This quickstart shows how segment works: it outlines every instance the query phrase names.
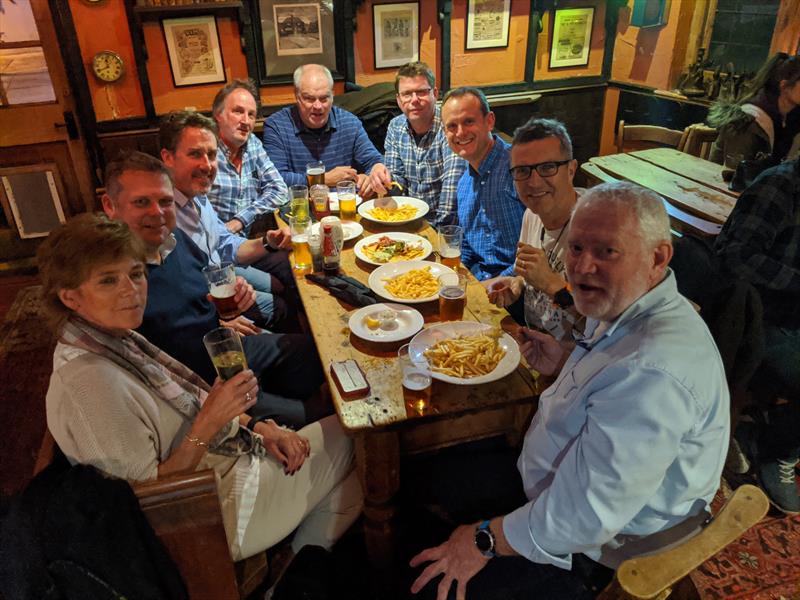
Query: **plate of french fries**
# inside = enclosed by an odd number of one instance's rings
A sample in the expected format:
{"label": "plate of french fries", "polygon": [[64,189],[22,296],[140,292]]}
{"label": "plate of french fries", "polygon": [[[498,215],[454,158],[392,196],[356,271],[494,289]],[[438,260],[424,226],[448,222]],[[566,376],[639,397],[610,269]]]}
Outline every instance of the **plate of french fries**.
{"label": "plate of french fries", "polygon": [[355,244],[354,251],[357,257],[363,261],[375,265],[382,265],[388,263],[417,260],[422,260],[428,257],[433,250],[431,243],[427,239],[415,234],[400,232],[391,232],[383,234],[375,234],[363,238]]}
{"label": "plate of french fries", "polygon": [[479,384],[498,380],[513,372],[519,365],[521,357],[517,342],[509,335],[497,327],[470,321],[456,321],[435,324],[419,332],[410,342],[409,353],[414,362],[427,363],[431,371],[432,377],[445,382],[463,385]]}
{"label": "plate of french fries", "polygon": [[369,276],[368,285],[376,294],[391,301],[412,304],[428,302],[438,300],[438,277],[445,273],[455,273],[448,267],[438,263],[426,261],[405,261],[384,264],[373,271]]}
{"label": "plate of french fries", "polygon": [[424,216],[428,213],[429,207],[423,200],[411,197],[401,196],[394,196],[393,198],[397,204],[397,208],[383,208],[375,206],[375,200],[366,201],[358,206],[358,212],[363,218],[376,223],[397,225],[408,223]]}

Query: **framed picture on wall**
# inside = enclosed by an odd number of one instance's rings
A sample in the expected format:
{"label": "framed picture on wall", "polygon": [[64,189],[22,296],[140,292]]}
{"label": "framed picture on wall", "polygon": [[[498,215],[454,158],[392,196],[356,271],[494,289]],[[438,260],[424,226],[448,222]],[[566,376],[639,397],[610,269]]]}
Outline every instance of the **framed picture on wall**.
{"label": "framed picture on wall", "polygon": [[477,49],[507,47],[509,35],[510,9],[510,0],[468,0],[466,26],[466,39],[465,46],[467,50]]}
{"label": "framed picture on wall", "polygon": [[215,17],[210,15],[161,20],[164,33],[175,87],[221,82],[226,80]]}
{"label": "framed picture on wall", "polygon": [[576,8],[556,9],[554,13],[549,68],[555,68],[588,65],[592,31],[594,7],[586,8]]}
{"label": "framed picture on wall", "polygon": [[375,68],[394,68],[419,59],[419,4],[415,2],[400,2],[402,3],[379,4],[373,5],[374,50],[375,57]]}
{"label": "framed picture on wall", "polygon": [[326,0],[314,2],[291,0],[258,0],[258,8],[261,25],[261,43],[264,60],[260,60],[261,82],[266,83],[288,80],[298,66],[309,63],[323,64],[335,73],[337,66],[337,45],[334,27],[333,2]]}

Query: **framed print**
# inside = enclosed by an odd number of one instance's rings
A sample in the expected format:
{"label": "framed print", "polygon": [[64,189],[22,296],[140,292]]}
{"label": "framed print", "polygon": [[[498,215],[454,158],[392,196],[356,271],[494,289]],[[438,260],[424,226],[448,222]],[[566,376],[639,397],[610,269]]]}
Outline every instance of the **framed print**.
{"label": "framed print", "polygon": [[466,50],[504,47],[508,47],[510,12],[510,0],[468,0],[466,25],[467,29],[465,46]]}
{"label": "framed print", "polygon": [[419,5],[415,2],[400,2],[402,3],[379,4],[373,5],[373,17],[375,64],[375,69],[398,67],[410,62],[419,60]]}
{"label": "framed print", "polygon": [[592,30],[594,7],[583,8],[555,9],[549,68],[555,68],[587,65],[589,60],[589,54]]}
{"label": "framed print", "polygon": [[214,15],[204,16],[169,19],[163,19],[162,25],[166,41],[170,65],[175,86],[177,87],[219,82],[224,82],[226,79]]}
{"label": "framed print", "polygon": [[259,17],[261,25],[261,45],[263,52],[263,59],[259,61],[261,84],[287,80],[298,66],[309,63],[324,64],[334,73],[337,65],[337,47],[334,31],[334,0],[323,0],[314,2],[293,0],[258,0]]}

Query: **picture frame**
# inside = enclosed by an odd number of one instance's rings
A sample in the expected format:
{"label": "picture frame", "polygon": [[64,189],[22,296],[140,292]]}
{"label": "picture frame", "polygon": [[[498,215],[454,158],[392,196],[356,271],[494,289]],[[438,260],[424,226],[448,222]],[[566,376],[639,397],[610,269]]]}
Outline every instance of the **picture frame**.
{"label": "picture frame", "polygon": [[257,0],[258,15],[261,25],[260,47],[261,53],[258,63],[260,83],[273,83],[289,81],[295,69],[303,64],[314,63],[325,65],[334,73],[337,68],[337,49],[340,42],[336,39],[334,21],[334,2],[326,0],[319,1],[299,0]]}
{"label": "picture frame", "polygon": [[215,17],[211,15],[163,19],[162,26],[166,42],[170,66],[175,87],[181,87],[222,82],[226,81],[225,72]]}
{"label": "picture frame", "polygon": [[566,67],[583,66],[588,65],[593,23],[594,7],[584,7],[582,8],[572,8],[556,9],[554,13],[549,65],[550,69]]}
{"label": "picture frame", "polygon": [[468,0],[467,7],[465,49],[470,50],[492,48],[503,48],[508,46],[510,17],[510,0]]}
{"label": "picture frame", "polygon": [[373,4],[374,57],[376,69],[399,67],[407,63],[419,60],[419,2],[401,2],[385,4]]}

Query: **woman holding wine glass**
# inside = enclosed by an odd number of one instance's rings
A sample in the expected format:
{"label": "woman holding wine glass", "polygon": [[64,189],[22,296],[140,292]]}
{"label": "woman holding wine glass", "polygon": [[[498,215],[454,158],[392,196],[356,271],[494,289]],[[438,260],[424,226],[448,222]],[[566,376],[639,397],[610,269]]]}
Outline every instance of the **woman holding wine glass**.
{"label": "woman holding wine glass", "polygon": [[84,214],[53,231],[39,249],[39,265],[46,308],[59,334],[46,402],[48,427],[70,463],[90,464],[113,476],[138,481],[205,468],[214,468],[230,552],[235,561],[268,548],[296,530],[290,549],[296,553],[303,545],[312,544],[330,548],[361,512],[362,494],[352,466],[352,446],[333,415],[293,433],[269,421],[256,423],[250,431],[246,410],[255,402],[258,386],[254,373],[247,369],[209,387],[199,376],[133,331],[141,323],[148,294],[143,245],[125,224],[98,214]]}

